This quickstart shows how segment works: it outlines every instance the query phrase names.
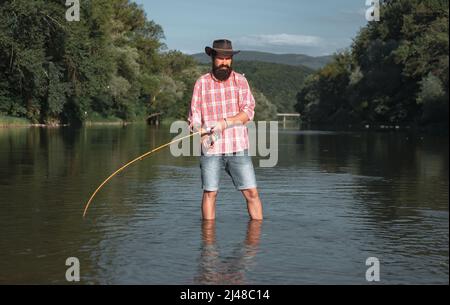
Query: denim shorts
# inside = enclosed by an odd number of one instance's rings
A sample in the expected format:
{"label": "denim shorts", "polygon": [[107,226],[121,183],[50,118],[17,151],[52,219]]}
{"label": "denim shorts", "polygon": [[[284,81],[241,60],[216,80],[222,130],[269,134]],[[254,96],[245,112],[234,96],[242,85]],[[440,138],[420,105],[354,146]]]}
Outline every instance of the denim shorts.
{"label": "denim shorts", "polygon": [[226,172],[231,178],[236,189],[243,190],[257,187],[254,170],[251,158],[248,154],[248,150],[244,150],[246,151],[229,154],[213,155],[200,155],[200,162],[202,185],[203,190],[208,191],[217,191],[219,188],[220,179],[222,172],[223,167]]}

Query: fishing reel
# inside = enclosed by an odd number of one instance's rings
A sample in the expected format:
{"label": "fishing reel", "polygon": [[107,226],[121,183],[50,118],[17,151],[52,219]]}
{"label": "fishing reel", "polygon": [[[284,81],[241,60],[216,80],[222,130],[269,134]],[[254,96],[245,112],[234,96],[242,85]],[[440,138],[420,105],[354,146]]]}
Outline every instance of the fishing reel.
{"label": "fishing reel", "polygon": [[202,144],[204,145],[206,149],[209,149],[213,144],[219,140],[220,136],[220,134],[215,132],[214,127],[207,127],[206,129],[206,133],[204,134],[208,135],[208,139]]}

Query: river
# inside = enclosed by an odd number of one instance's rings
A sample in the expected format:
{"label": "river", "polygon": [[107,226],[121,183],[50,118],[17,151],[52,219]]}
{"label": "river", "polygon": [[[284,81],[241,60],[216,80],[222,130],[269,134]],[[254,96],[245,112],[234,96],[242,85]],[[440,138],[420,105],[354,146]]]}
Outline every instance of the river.
{"label": "river", "polygon": [[75,256],[80,264],[80,284],[366,284],[367,259],[374,256],[379,262],[380,284],[449,284],[449,253],[448,136],[421,134],[400,130],[378,131],[340,131],[279,129],[278,164],[274,167],[258,167],[260,157],[253,158],[265,218],[262,222],[249,220],[243,196],[234,189],[231,179],[224,174],[217,204],[217,219],[213,222],[203,222],[200,217],[201,184],[198,157],[173,157],[167,149],[133,165],[110,181],[95,198],[86,218],[82,218],[84,204],[101,181],[127,161],[173,138],[167,128],[133,124],[125,126],[95,126],[80,128],[0,128],[0,235],[0,284],[66,284],[66,258]]}

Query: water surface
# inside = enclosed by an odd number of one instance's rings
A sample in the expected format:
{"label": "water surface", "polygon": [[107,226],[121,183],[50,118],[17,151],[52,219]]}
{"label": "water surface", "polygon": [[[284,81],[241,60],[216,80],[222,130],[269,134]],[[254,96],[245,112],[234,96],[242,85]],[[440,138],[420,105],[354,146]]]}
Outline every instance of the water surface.
{"label": "water surface", "polygon": [[272,168],[259,168],[258,157],[254,157],[255,170],[266,217],[262,222],[249,221],[243,196],[234,189],[230,178],[224,173],[217,204],[216,222],[202,222],[200,218],[200,171],[197,157],[173,157],[167,149],[136,164],[114,178],[96,197],[86,219],[81,218],[85,202],[101,181],[124,163],[149,150],[173,139],[167,128],[148,127],[144,125],[129,125],[125,127],[88,127],[80,129],[61,128],[57,129],[29,128],[0,129],[0,223],[2,228],[0,243],[0,283],[65,283],[66,262],[67,257],[78,257],[81,265],[81,284],[366,284],[366,258],[377,257],[381,265],[381,284],[415,283],[448,284],[449,259],[448,136],[421,135],[402,131],[369,132],[346,132],[303,130],[280,130],[278,165]]}

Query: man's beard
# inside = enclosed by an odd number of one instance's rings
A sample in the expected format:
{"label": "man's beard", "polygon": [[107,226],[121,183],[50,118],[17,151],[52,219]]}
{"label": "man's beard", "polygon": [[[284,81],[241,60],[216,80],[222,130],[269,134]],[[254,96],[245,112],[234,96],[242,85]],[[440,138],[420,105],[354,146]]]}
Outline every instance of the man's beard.
{"label": "man's beard", "polygon": [[226,80],[230,77],[232,70],[231,66],[223,65],[219,66],[215,66],[213,62],[213,73],[216,78],[221,81],[225,81]]}

